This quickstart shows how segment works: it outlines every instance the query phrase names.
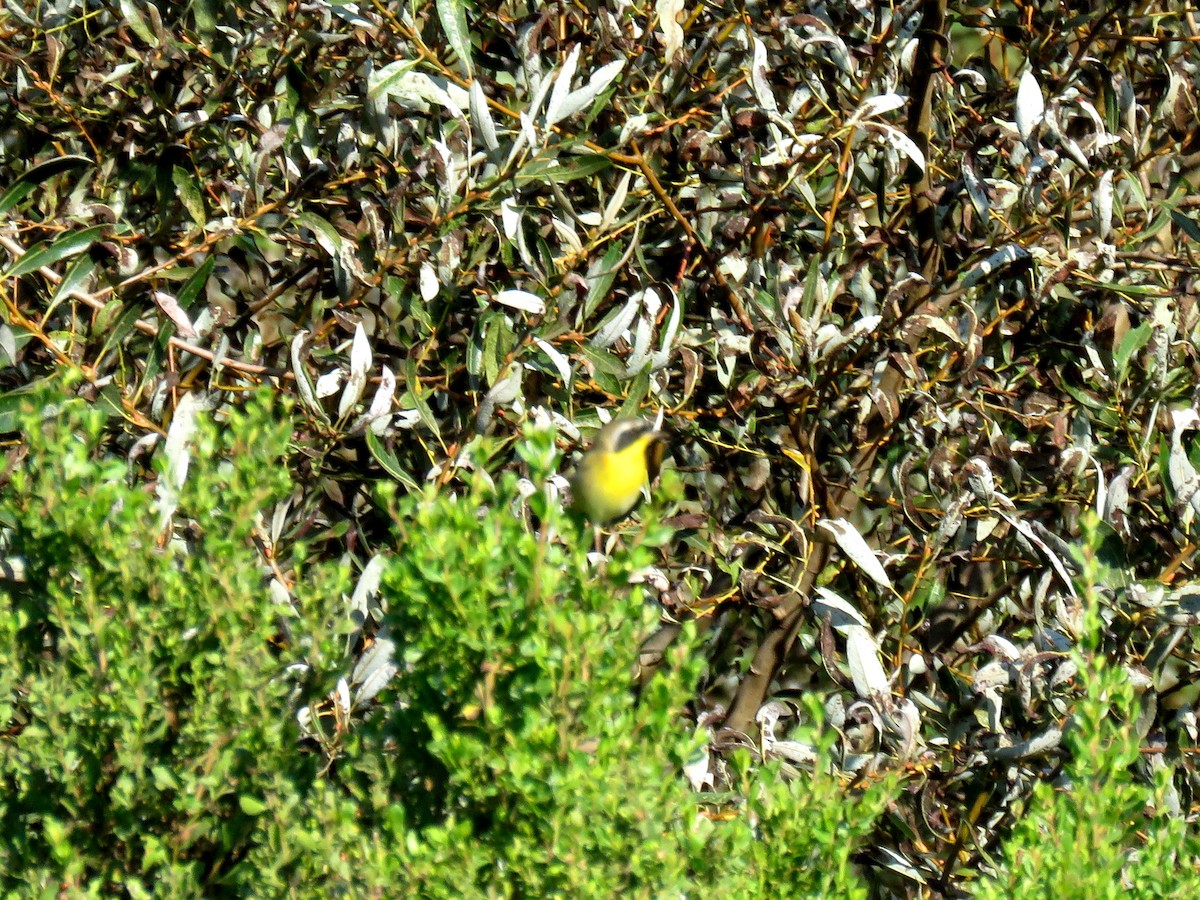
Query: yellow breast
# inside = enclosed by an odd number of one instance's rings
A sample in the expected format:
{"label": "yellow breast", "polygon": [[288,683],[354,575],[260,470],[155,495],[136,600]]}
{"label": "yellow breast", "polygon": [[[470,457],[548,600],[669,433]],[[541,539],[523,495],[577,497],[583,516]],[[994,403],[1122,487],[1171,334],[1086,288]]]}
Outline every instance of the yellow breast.
{"label": "yellow breast", "polygon": [[660,442],[658,433],[648,433],[639,437],[617,451],[598,446],[585,455],[572,479],[573,505],[594,523],[604,524],[623,518],[634,508],[641,496],[642,490],[648,479],[647,452],[651,445]]}

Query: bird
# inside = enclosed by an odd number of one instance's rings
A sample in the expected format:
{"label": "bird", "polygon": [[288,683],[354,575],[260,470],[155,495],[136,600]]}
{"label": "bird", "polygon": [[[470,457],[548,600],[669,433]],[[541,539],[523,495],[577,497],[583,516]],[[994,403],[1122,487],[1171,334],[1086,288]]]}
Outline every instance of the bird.
{"label": "bird", "polygon": [[615,419],[601,428],[571,478],[572,511],[596,525],[607,525],[626,517],[641,499],[643,487],[656,477],[661,466],[668,439],[668,435],[641,419]]}

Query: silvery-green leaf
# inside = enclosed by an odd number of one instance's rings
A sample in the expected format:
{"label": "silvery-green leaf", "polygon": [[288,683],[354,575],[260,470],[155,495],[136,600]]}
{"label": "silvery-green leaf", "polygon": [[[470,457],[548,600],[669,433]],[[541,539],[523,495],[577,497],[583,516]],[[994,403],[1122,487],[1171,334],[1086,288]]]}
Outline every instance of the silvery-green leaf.
{"label": "silvery-green leaf", "polygon": [[120,0],[120,8],[126,24],[138,37],[151,47],[156,48],[160,45],[157,36],[146,21],[142,14],[143,6],[133,0]]}
{"label": "silvery-green leaf", "polygon": [[645,114],[637,114],[628,118],[623,125],[618,139],[617,146],[622,147],[626,145],[632,138],[639,136],[645,131],[649,123],[649,116]]}
{"label": "silvery-green leaf", "polygon": [[340,678],[330,699],[334,701],[343,718],[348,718],[352,708],[349,686],[345,678]]}
{"label": "silvery-green leaf", "polygon": [[440,286],[435,268],[429,261],[423,261],[419,270],[418,281],[420,294],[423,300],[428,302],[436,298],[440,290]]}
{"label": "silvery-green leaf", "polygon": [[554,366],[563,382],[564,386],[569,386],[571,382],[571,367],[569,359],[545,340],[538,338],[533,341],[546,355]]}
{"label": "silvery-green leaf", "polygon": [[961,170],[970,200],[978,216],[986,220],[990,206],[990,202],[983,184],[979,179],[969,155],[964,154],[961,165]]}
{"label": "silvery-green leaf", "polygon": [[843,634],[848,633],[850,626],[867,628],[867,622],[851,603],[829,588],[819,585],[816,589],[816,596],[812,600],[814,611],[818,619],[824,619],[827,614],[830,619],[831,627]]}
{"label": "silvery-green leaf", "polygon": [[980,457],[972,457],[964,467],[964,471],[967,476],[968,483],[978,502],[990,509],[995,502],[996,493],[994,477],[987,459]]}
{"label": "silvery-green leaf", "polygon": [[339,403],[338,418],[342,419],[350,412],[363,396],[368,373],[373,357],[369,341],[360,321],[356,327],[351,349],[349,375]]}
{"label": "silvery-green leaf", "polygon": [[1062,744],[1063,734],[1062,729],[1054,726],[1039,734],[1004,747],[1000,747],[990,750],[988,755],[993,760],[1007,762],[1043,755],[1058,748]]}
{"label": "silvery-green leaf", "polygon": [[559,236],[568,251],[573,254],[582,255],[584,251],[583,243],[571,224],[557,217],[551,217],[551,224]]}
{"label": "silvery-green leaf", "polygon": [[324,422],[329,421],[316,395],[315,389],[301,357],[301,351],[308,332],[304,330],[300,330],[294,335],[290,347],[291,364],[301,401],[308,411]]}
{"label": "silvery-green leaf", "polygon": [[275,505],[272,515],[272,520],[269,533],[271,542],[273,545],[278,543],[282,536],[288,521],[288,517],[292,503],[291,498],[285,497]]}
{"label": "silvery-green leaf", "polygon": [[683,771],[693,790],[699,792],[711,788],[714,783],[714,777],[711,771],[709,752],[705,747],[683,766]]}
{"label": "silvery-green leaf", "polygon": [[207,396],[201,391],[191,391],[183,395],[176,407],[163,447],[163,454],[166,464],[165,470],[158,482],[156,489],[160,519],[160,528],[166,526],[177,508],[180,493],[185,485],[190,464],[190,454],[189,445],[196,430],[198,415],[208,407]]}
{"label": "silvery-green leaf", "polygon": [[791,740],[774,740],[770,745],[768,752],[769,757],[779,758],[801,766],[813,766],[820,758],[817,748],[813,745]]}
{"label": "silvery-green leaf", "polygon": [[322,399],[329,397],[336,393],[342,386],[344,379],[344,373],[339,369],[335,369],[320,376],[319,376],[315,384],[315,394],[317,398]]}
{"label": "silvery-green leaf", "polygon": [[545,116],[546,127],[552,126],[565,117],[560,112],[570,92],[570,85],[577,67],[581,48],[579,44],[575,44],[557,73],[547,106]]}
{"label": "silvery-green leaf", "polygon": [[892,586],[888,576],[877,556],[854,526],[844,518],[836,519],[821,519],[816,526],[831,535],[844,553],[858,568],[879,585],[890,590]]}
{"label": "silvery-green leaf", "polygon": [[643,371],[646,363],[653,334],[653,325],[648,315],[639,318],[634,329],[633,345],[626,362],[626,377],[631,377]]}
{"label": "silvery-green leaf", "polygon": [[469,92],[469,105],[471,116],[471,120],[484,147],[491,152],[499,148],[499,143],[494,122],[489,109],[486,96],[478,79],[472,81]]}
{"label": "silvery-green leaf", "polygon": [[171,320],[175,325],[178,333],[183,339],[194,340],[198,335],[187,314],[179,305],[175,297],[162,291],[155,291],[153,295],[156,304]]}
{"label": "silvery-green leaf", "polygon": [[1028,141],[1042,118],[1045,110],[1044,98],[1037,80],[1030,69],[1026,69],[1020,80],[1016,100],[1015,120],[1018,132],[1023,140]]}
{"label": "silvery-green leaf", "polygon": [[907,100],[906,96],[895,93],[886,93],[866,99],[846,121],[845,125],[853,125],[866,118],[885,114],[903,106]]}
{"label": "silvery-green leaf", "polygon": [[268,585],[268,595],[273,605],[291,607],[291,598],[287,588],[278,578],[272,578]]}
{"label": "silvery-green leaf", "polygon": [[869,630],[859,626],[851,626],[846,630],[847,650],[847,662],[857,695],[861,698],[877,703],[883,702],[890,705],[890,687],[887,676],[879,659],[879,649]]}
{"label": "silvery-green leaf", "polygon": [[770,112],[774,112],[778,110],[767,68],[767,59],[766,46],[755,35],[752,39],[753,49],[753,58],[750,74],[751,86],[758,101],[763,110]]}
{"label": "silvery-green leaf", "polygon": [[598,331],[591,341],[594,346],[602,348],[607,348],[613,345],[629,328],[642,305],[643,292],[637,292],[629,297],[625,303],[615,315],[611,315]]}
{"label": "silvery-green leaf", "polygon": [[470,98],[467,91],[447,79],[436,77],[415,69],[416,61],[407,59],[395,61],[371,73],[368,77],[367,97],[377,105],[391,99],[407,110],[419,113],[427,113],[432,103],[448,111],[454,118],[463,118],[463,108],[469,106]]}
{"label": "silvery-green leaf", "polygon": [[1002,700],[996,689],[984,691],[980,694],[984,707],[985,725],[990,732],[997,734],[1005,735],[1002,718]]}
{"label": "silvery-green leaf", "polygon": [[387,429],[388,421],[394,398],[397,382],[394,374],[387,365],[381,367],[381,373],[380,382],[372,401],[371,405],[361,424],[367,424],[375,434],[383,434]]}
{"label": "silvery-green leaf", "polygon": [[1133,466],[1124,466],[1113,479],[1109,486],[1105,500],[1102,516],[1104,521],[1121,530],[1121,525],[1125,522],[1129,507],[1129,483],[1134,471]]}
{"label": "silvery-green leaf", "polygon": [[599,68],[591,77],[586,85],[570,93],[557,107],[555,117],[551,120],[548,113],[548,125],[552,125],[590,107],[596,99],[612,82],[623,69],[625,64],[625,60],[616,60]]}
{"label": "silvery-green leaf", "polygon": [[973,267],[962,279],[961,286],[965,289],[973,286],[996,273],[1002,268],[1018,261],[1030,258],[1030,252],[1021,245],[1013,243],[1006,245],[992,253],[985,259]]}
{"label": "silvery-green leaf", "polygon": [[898,755],[903,759],[912,759],[921,743],[920,727],[921,716],[917,705],[907,697],[897,699],[892,697],[891,708],[884,711],[884,718],[890,732],[899,738]]}
{"label": "silvery-green leaf", "polygon": [[965,68],[959,68],[953,72],[953,80],[960,81],[969,82],[972,88],[977,91],[983,91],[987,86],[987,81],[983,75],[973,69]]}
{"label": "silvery-green leaf", "polygon": [[355,629],[347,638],[347,653],[351,653],[358,640],[360,630],[373,610],[379,608],[377,598],[382,575],[386,567],[386,559],[381,555],[375,555],[364,567],[348,604],[348,616]]}
{"label": "silvery-green leaf", "polygon": [[624,205],[633,175],[632,171],[626,171],[622,177],[605,207],[598,224],[599,231],[603,231],[609,228],[617,219]]}
{"label": "silvery-green leaf", "polygon": [[492,297],[500,305],[526,312],[539,315],[545,312],[545,301],[535,294],[527,291],[514,289],[500,291]]}
{"label": "silvery-green leaf", "polygon": [[669,65],[681,47],[684,39],[684,32],[678,21],[678,16],[684,9],[684,0],[656,0],[656,12],[663,48],[663,60],[665,64]]}
{"label": "silvery-green leaf", "polygon": [[894,850],[882,845],[877,844],[871,851],[873,857],[878,857],[878,864],[899,875],[921,885],[928,884],[927,880],[911,861]]}
{"label": "silvery-green leaf", "polygon": [[1077,595],[1070,575],[1062,561],[1047,544],[1034,531],[1032,527],[1022,520],[1011,515],[1002,508],[997,507],[995,511],[1003,518],[1027,540],[1045,555],[1052,568],[1059,577],[1072,598],[1076,599]]}
{"label": "silvery-green leaf", "polygon": [[502,228],[506,238],[511,240],[518,235],[521,219],[521,211],[514,198],[506,197],[501,203],[500,208]]}
{"label": "silvery-green leaf", "polygon": [[436,7],[441,26],[449,45],[455,51],[462,74],[471,79],[473,72],[470,33],[466,19],[465,6],[462,0],[436,0]]}
{"label": "silvery-green leaf", "polygon": [[1093,209],[1097,222],[1097,235],[1102,240],[1108,240],[1112,230],[1113,192],[1113,170],[1106,170],[1099,178],[1092,196]]}
{"label": "silvery-green leaf", "polygon": [[1196,511],[1200,511],[1200,475],[1192,465],[1187,452],[1182,444],[1182,433],[1200,424],[1200,417],[1194,409],[1186,408],[1171,411],[1172,431],[1168,461],[1168,475],[1176,496],[1175,505],[1184,526],[1188,527],[1194,519]]}
{"label": "silvery-green leaf", "polygon": [[913,140],[903,132],[893,126],[877,122],[863,123],[863,127],[871,131],[882,135],[892,147],[905,156],[923,172],[926,167],[925,156]]}
{"label": "silvery-green leaf", "polygon": [[394,660],[395,652],[394,642],[382,630],[356,662],[351,674],[350,682],[357,687],[354,697],[354,706],[359,706],[372,700],[392,679],[399,670]]}
{"label": "silvery-green leaf", "polygon": [[651,368],[655,370],[661,369],[668,364],[680,323],[682,312],[682,304],[675,297],[675,302],[671,304],[666,325],[663,331],[659,350],[651,356]]}

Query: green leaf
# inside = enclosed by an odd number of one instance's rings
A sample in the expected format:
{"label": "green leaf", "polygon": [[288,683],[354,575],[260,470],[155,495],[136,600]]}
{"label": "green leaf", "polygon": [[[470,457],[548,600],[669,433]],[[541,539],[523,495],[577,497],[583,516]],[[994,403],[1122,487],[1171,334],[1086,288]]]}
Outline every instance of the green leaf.
{"label": "green leaf", "polygon": [[1193,241],[1200,242],[1200,227],[1193,219],[1177,210],[1172,210],[1170,215],[1173,223],[1189,237]]}
{"label": "green leaf", "polygon": [[316,214],[306,211],[298,214],[294,220],[297,225],[310,230],[313,234],[317,242],[332,259],[337,259],[343,242],[343,238],[333,225]]}
{"label": "green leaf", "polygon": [[17,205],[40,184],[61,173],[93,164],[91,159],[78,155],[69,155],[55,158],[32,167],[19,177],[0,197],[0,215],[4,214]]}
{"label": "green leaf", "polygon": [[180,290],[176,298],[179,305],[185,310],[189,310],[206,284],[215,267],[215,256],[209,255],[200,266],[196,268]]}
{"label": "green leaf", "polygon": [[587,178],[612,167],[612,162],[607,156],[589,153],[576,156],[563,156],[543,157],[534,160],[515,175],[515,180],[518,184],[535,181],[544,182],[562,183],[580,178]]}
{"label": "green leaf", "polygon": [[157,37],[143,16],[139,5],[133,0],[120,0],[119,5],[122,12],[130,29],[150,47],[157,47],[159,42]]}
{"label": "green leaf", "polygon": [[514,334],[507,316],[498,312],[487,321],[482,360],[485,379],[489,386],[494,386],[508,368],[508,356],[514,343]]}
{"label": "green leaf", "polygon": [[208,219],[206,206],[200,185],[194,174],[178,166],[173,166],[172,171],[172,181],[180,200],[199,229],[204,229]]}
{"label": "green leaf", "polygon": [[419,493],[421,489],[419,483],[404,468],[397,457],[384,445],[382,439],[369,428],[366,431],[366,440],[368,448],[376,462],[409,493]]}
{"label": "green leaf", "polygon": [[256,798],[246,795],[239,795],[238,803],[241,810],[245,815],[256,816],[261,814],[267,810],[266,804]]}
{"label": "green leaf", "polygon": [[91,274],[95,267],[95,261],[89,256],[81,256],[70,265],[59,284],[55,289],[45,314],[47,318],[55,308],[74,291],[80,288]]}
{"label": "green leaf", "polygon": [[618,266],[626,249],[614,242],[610,244],[598,267],[594,267],[589,273],[590,286],[583,308],[583,315],[577,320],[576,327],[581,327],[584,322],[590,321],[599,304],[608,296],[618,273]]}
{"label": "green leaf", "polygon": [[86,250],[106,232],[108,226],[98,225],[78,231],[65,233],[48,245],[42,244],[28,251],[5,273],[5,277],[18,277],[31,273],[44,266],[50,266],[62,260],[78,254]]}
{"label": "green leaf", "polygon": [[134,304],[125,305],[123,301],[115,300],[105,306],[97,320],[97,333],[106,332],[103,346],[97,360],[97,367],[101,366],[101,361],[133,330],[139,318],[141,310]]}
{"label": "green leaf", "polygon": [[469,78],[473,75],[470,40],[464,5],[460,0],[437,0],[436,4],[438,16],[449,45],[457,56],[462,74]]}
{"label": "green leaf", "polygon": [[1145,346],[1152,334],[1152,324],[1144,321],[1142,324],[1128,331],[1123,337],[1113,356],[1113,371],[1114,379],[1119,387],[1123,383],[1128,373],[1128,367],[1131,357]]}

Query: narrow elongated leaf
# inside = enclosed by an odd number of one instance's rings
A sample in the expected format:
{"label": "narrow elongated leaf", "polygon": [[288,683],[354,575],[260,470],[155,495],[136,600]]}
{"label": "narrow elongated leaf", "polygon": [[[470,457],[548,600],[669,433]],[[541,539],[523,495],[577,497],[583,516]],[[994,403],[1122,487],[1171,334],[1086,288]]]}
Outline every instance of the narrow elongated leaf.
{"label": "narrow elongated leaf", "polygon": [[1099,177],[1092,199],[1094,212],[1097,220],[1097,233],[1101,240],[1107,240],[1111,234],[1112,226],[1113,198],[1113,170],[1107,170]]}
{"label": "narrow elongated leaf", "polygon": [[580,53],[580,45],[576,44],[572,48],[557,75],[551,92],[546,111],[545,120],[547,127],[554,125],[566,116],[560,111],[570,91],[570,85],[577,67]]}
{"label": "narrow elongated leaf", "polygon": [[316,391],[305,364],[301,352],[308,332],[300,329],[293,338],[290,348],[292,371],[296,381],[297,389],[302,403],[308,411],[324,422],[328,423],[328,418],[316,395]]}
{"label": "narrow elongated leaf", "polygon": [[545,312],[545,302],[541,297],[528,291],[512,289],[498,292],[493,298],[497,303],[507,307],[539,315]]}
{"label": "narrow elongated leaf", "polygon": [[1032,71],[1027,69],[1022,76],[1019,84],[1016,101],[1015,118],[1017,128],[1022,140],[1028,141],[1043,116],[1045,109],[1045,105],[1040,86]]}
{"label": "narrow elongated leaf", "polygon": [[[377,599],[381,578],[386,566],[386,558],[376,554],[364,567],[349,602],[349,619],[357,628],[361,628],[371,611],[379,607]],[[351,652],[357,639],[357,634],[352,634],[348,642],[347,653]]]}
{"label": "narrow elongated leaf", "polygon": [[61,173],[92,165],[93,161],[87,157],[79,155],[65,155],[48,160],[32,167],[16,179],[13,184],[0,195],[0,215],[7,213],[35,190],[38,185]]}
{"label": "narrow elongated leaf", "polygon": [[479,138],[487,150],[493,151],[498,149],[499,143],[493,118],[487,104],[487,100],[479,81],[475,80],[470,85],[470,106],[471,120],[478,134]]}
{"label": "narrow elongated leaf", "polygon": [[67,269],[66,273],[55,289],[50,302],[44,315],[48,318],[54,308],[87,282],[95,268],[95,261],[90,255],[77,258]]}
{"label": "narrow elongated leaf", "polygon": [[350,412],[363,396],[368,373],[373,357],[370,344],[361,323],[357,323],[351,349],[349,376],[339,402],[338,418],[342,419]]}
{"label": "narrow elongated leaf", "polygon": [[104,236],[108,226],[93,226],[79,231],[65,233],[47,245],[43,245],[28,251],[20,257],[8,271],[4,273],[5,277],[19,277],[76,255],[89,249],[91,245]]}
{"label": "narrow elongated leaf", "polygon": [[879,658],[879,649],[869,630],[860,626],[849,626],[847,630],[847,661],[856,692],[860,698],[877,702],[885,698],[890,698],[890,688],[887,677]]}
{"label": "narrow elongated leaf", "polygon": [[664,62],[669,65],[682,46],[684,38],[684,32],[678,21],[678,17],[684,8],[684,0],[656,0],[656,11],[663,48]]}
{"label": "narrow elongated leaf", "polygon": [[827,587],[819,586],[816,590],[816,595],[813,599],[813,606],[818,618],[823,619],[828,616],[830,620],[831,627],[844,634],[848,632],[851,627],[867,628],[867,622],[855,607],[847,600]]}
{"label": "narrow elongated leaf", "polygon": [[963,278],[961,283],[963,288],[969,288],[996,274],[999,270],[1020,260],[1025,260],[1031,258],[1028,250],[1017,244],[1008,244],[992,253],[985,259],[973,267]]}
{"label": "narrow elongated leaf", "polygon": [[858,107],[847,121],[846,125],[852,125],[866,118],[885,114],[903,106],[907,99],[904,95],[893,93],[887,93],[869,98]]}
{"label": "narrow elongated leaf", "polygon": [[473,77],[472,55],[469,31],[466,16],[464,0],[435,0],[439,20],[448,43],[458,58],[458,62],[461,73],[468,78]]}
{"label": "narrow elongated leaf", "polygon": [[816,526],[831,535],[841,549],[852,562],[870,578],[881,586],[890,590],[892,586],[890,579],[875,553],[851,523],[842,517],[838,519],[821,519]]}
{"label": "narrow elongated leaf", "polygon": [[569,117],[591,106],[602,92],[607,89],[624,67],[625,60],[616,60],[603,66],[594,73],[587,84],[571,93],[563,99],[557,108],[554,120],[547,123],[552,125]]}

